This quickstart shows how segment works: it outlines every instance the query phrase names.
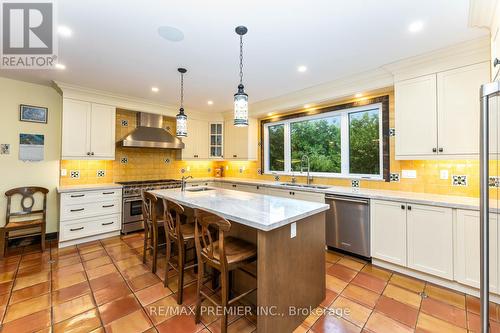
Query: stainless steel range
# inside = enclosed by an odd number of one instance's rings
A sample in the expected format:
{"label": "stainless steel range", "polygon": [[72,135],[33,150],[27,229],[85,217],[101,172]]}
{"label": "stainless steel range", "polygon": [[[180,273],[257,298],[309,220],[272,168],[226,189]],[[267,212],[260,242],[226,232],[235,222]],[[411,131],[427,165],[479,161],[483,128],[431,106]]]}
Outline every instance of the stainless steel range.
{"label": "stainless steel range", "polygon": [[144,228],[143,224],[141,192],[145,191],[161,189],[180,188],[181,186],[181,181],[172,179],[166,179],[164,180],[151,180],[141,181],[117,182],[123,186],[122,221],[122,233],[126,234],[133,231],[141,230]]}

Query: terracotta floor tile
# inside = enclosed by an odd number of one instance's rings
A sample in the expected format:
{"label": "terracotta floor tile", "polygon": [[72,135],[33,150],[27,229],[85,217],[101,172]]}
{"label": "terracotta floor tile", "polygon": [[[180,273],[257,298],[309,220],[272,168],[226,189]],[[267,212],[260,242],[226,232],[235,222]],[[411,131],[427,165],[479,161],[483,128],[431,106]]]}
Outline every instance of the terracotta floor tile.
{"label": "terracotta floor tile", "polygon": [[10,281],[8,282],[0,283],[0,294],[2,294],[9,293],[11,290],[14,283],[14,281]]}
{"label": "terracotta floor tile", "polygon": [[161,280],[160,278],[154,274],[148,272],[148,273],[143,274],[133,278],[132,280],[128,281],[128,282],[130,286],[133,291],[137,291],[145,288],[155,284],[162,281]]}
{"label": "terracotta floor tile", "polygon": [[465,295],[460,293],[449,290],[444,288],[429,284],[426,284],[425,292],[428,296],[462,309],[465,309]]}
{"label": "terracotta floor tile", "polygon": [[16,278],[25,277],[35,274],[50,271],[51,267],[52,266],[48,263],[45,264],[35,265],[18,269],[16,276]]}
{"label": "terracotta floor tile", "polygon": [[181,306],[177,304],[176,300],[174,296],[168,296],[146,306],[145,305],[145,310],[146,314],[150,317],[155,326],[164,321],[174,316],[176,310],[174,309],[179,309]]}
{"label": "terracotta floor tile", "polygon": [[53,269],[56,269],[64,267],[78,263],[82,262],[81,261],[80,257],[77,255],[73,255],[75,256],[72,256],[56,259],[55,263],[52,266]]}
{"label": "terracotta floor tile", "polygon": [[90,289],[89,285],[87,281],[81,282],[68,287],[57,290],[52,292],[52,306],[57,305],[78,297],[82,296],[82,295],[90,293]]}
{"label": "terracotta floor tile", "polygon": [[335,310],[335,314],[339,317],[343,318],[356,325],[362,328],[366,322],[370,315],[372,311],[371,309],[357,303],[341,296],[339,296],[332,305],[331,308]]}
{"label": "terracotta floor tile", "polygon": [[50,328],[51,322],[51,314],[50,309],[46,309],[36,312],[9,322],[3,323],[2,328],[2,333],[24,333],[35,332],[41,330],[45,328]]}
{"label": "terracotta floor tile", "polygon": [[293,332],[294,333],[307,333],[309,331],[309,327],[305,326],[307,325],[302,324],[298,326]]}
{"label": "terracotta floor tile", "polygon": [[45,294],[49,292],[50,284],[49,280],[26,288],[20,289],[17,290],[12,293],[10,301],[11,304],[35,297]]}
{"label": "terracotta floor tile", "polygon": [[388,317],[395,320],[400,322],[412,328],[415,328],[416,323],[419,311],[418,309],[411,306],[388,297],[382,295],[379,299],[376,305],[374,310],[382,313]]}
{"label": "terracotta floor tile", "polygon": [[77,297],[63,303],[58,304],[53,307],[53,317],[54,323],[58,323],[76,315],[94,308],[95,307],[94,302],[90,294],[85,294],[85,295]]}
{"label": "terracotta floor tile", "polygon": [[101,257],[89,260],[84,262],[85,269],[89,270],[90,269],[96,268],[107,264],[111,264],[112,263],[110,257],[108,256],[101,256]]}
{"label": "terracotta floor tile", "polygon": [[[8,302],[11,295],[7,293],[5,294],[0,295],[0,308],[4,308],[6,307]],[[12,300],[11,303],[13,303]]]}
{"label": "terracotta floor tile", "polygon": [[316,333],[334,333],[338,332],[345,333],[357,333],[361,331],[361,328],[344,319],[337,317],[333,315],[322,315],[312,327],[312,331]]}
{"label": "terracotta floor tile", "polygon": [[421,292],[424,290],[425,286],[425,282],[420,280],[418,280],[413,278],[398,274],[393,274],[390,280],[390,283],[417,293]]}
{"label": "terracotta floor tile", "polygon": [[88,311],[82,313],[71,318],[65,320],[54,325],[54,333],[80,333],[88,332],[92,331],[101,327],[101,322],[100,322],[97,309],[94,308]]}
{"label": "terracotta floor tile", "polygon": [[416,308],[420,308],[421,297],[417,294],[408,290],[399,287],[389,283],[386,287],[383,293],[386,297],[392,298],[398,301],[412,306]]}
{"label": "terracotta floor tile", "polygon": [[55,269],[52,272],[52,279],[56,278],[57,277],[62,277],[70,275],[76,273],[85,271],[84,270],[83,264],[79,262],[77,263]]}
{"label": "terracotta floor tile", "polygon": [[131,267],[129,267],[122,271],[122,275],[128,280],[130,280],[136,277],[144,274],[150,272],[150,268],[147,266],[143,264],[139,264]]}
{"label": "terracotta floor tile", "polygon": [[[202,306],[206,308],[208,310],[206,311],[201,313],[201,322],[207,326],[220,318],[216,315],[216,311],[215,307],[209,300],[205,299],[202,303]],[[241,317],[235,310],[232,314],[230,311],[228,318],[228,324],[232,323],[233,322]],[[314,321],[312,319],[310,325],[312,325]],[[320,314],[315,318],[317,318],[323,311],[321,310]]]}
{"label": "terracotta floor tile", "polygon": [[8,272],[0,272],[0,283],[11,281],[14,279],[15,271],[12,271]]}
{"label": "terracotta floor tile", "polygon": [[118,283],[125,281],[120,274],[117,271],[112,273],[101,276],[94,279],[89,280],[91,287],[94,292],[103,288],[106,288]]}
{"label": "terracotta floor tile", "polygon": [[334,264],[325,272],[328,274],[334,276],[346,282],[349,282],[355,277],[358,272],[345,266],[338,264]]}
{"label": "terracotta floor tile", "polygon": [[101,250],[100,250],[84,254],[81,255],[82,262],[83,261],[87,261],[98,258],[106,256],[108,256],[107,252],[103,249]]}
{"label": "terracotta floor tile", "polygon": [[373,312],[366,324],[365,328],[371,332],[376,333],[408,333],[413,332],[413,329],[398,322],[382,314],[377,312]]}
{"label": "terracotta floor tile", "polygon": [[373,309],[380,295],[364,288],[354,285],[348,285],[341,294],[342,296]]}
{"label": "terracotta floor tile", "polygon": [[24,317],[33,313],[44,310],[50,308],[50,294],[46,294],[37,297],[13,304],[8,306],[5,316],[4,321],[7,322]]}
{"label": "terracotta floor tile", "polygon": [[327,262],[334,263],[335,263],[342,258],[342,256],[334,252],[327,251],[325,254],[325,258]]}
{"label": "terracotta floor tile", "polygon": [[0,262],[0,271],[3,272],[9,272],[16,271],[19,265],[19,264],[17,261],[13,262],[9,262],[5,261],[7,262]]}
{"label": "terracotta floor tile", "polygon": [[116,268],[113,264],[108,264],[92,269],[86,271],[89,280],[91,280],[111,273],[118,272]]}
{"label": "terracotta floor tile", "polygon": [[143,306],[147,305],[172,294],[172,291],[168,288],[164,287],[162,282],[156,284],[141,290],[135,293],[135,294],[139,301]]}
{"label": "terracotta floor tile", "polygon": [[129,257],[125,259],[117,261],[115,263],[118,269],[121,271],[125,270],[127,268],[141,264],[142,264],[142,259],[141,259],[137,256],[132,256],[134,257]]}
{"label": "terracotta floor tile", "polygon": [[[229,326],[227,332],[230,333],[247,333],[254,332],[256,328],[255,325],[243,317],[242,317],[227,325]],[[208,328],[212,333],[221,333],[220,328],[221,324],[220,323],[220,319],[211,324]]]}
{"label": "terracotta floor tile", "polygon": [[125,296],[131,294],[131,291],[128,286],[124,281],[120,282],[112,285],[106,288],[101,289],[94,292],[94,297],[98,306],[103,304]]}
{"label": "terracotta floor tile", "polygon": [[103,324],[106,325],[116,320],[140,309],[140,305],[132,294],[100,306],[99,307],[99,311]]}
{"label": "terracotta floor tile", "polygon": [[[480,314],[480,302],[479,298],[470,295],[466,295],[466,310],[475,314]],[[497,321],[499,321],[499,318],[498,307],[495,303],[491,302],[490,301],[489,307],[489,311],[490,319]]]}
{"label": "terracotta floor tile", "polygon": [[326,289],[326,294],[325,298],[319,306],[326,307],[330,306],[335,299],[338,295],[338,294],[328,289]]}
{"label": "terracotta floor tile", "polygon": [[359,272],[351,282],[352,284],[357,285],[366,289],[370,290],[379,294],[381,294],[384,289],[386,285],[386,281],[380,279],[368,274],[363,272]]}
{"label": "terracotta floor tile", "polygon": [[165,321],[159,325],[157,327],[158,332],[163,333],[179,332],[186,333],[195,333],[201,331],[206,327],[202,323],[196,324],[195,321],[194,316],[190,315],[182,314],[173,317]]}
{"label": "terracotta floor tile", "polygon": [[84,272],[78,272],[66,276],[56,277],[52,280],[52,289],[54,290],[58,290],[64,288],[83,282],[87,280],[87,279]]}
{"label": "terracotta floor tile", "polygon": [[348,285],[348,283],[333,276],[327,274],[326,277],[326,288],[338,294],[340,294],[344,288]]}
{"label": "terracotta floor tile", "polygon": [[104,249],[100,243],[96,243],[94,244],[84,244],[83,246],[79,245],[77,245],[80,255],[96,251]]}
{"label": "terracotta floor tile", "polygon": [[[468,312],[467,315],[467,321],[469,332],[478,333],[480,333],[481,329],[481,325],[480,316],[473,313]],[[492,320],[490,318],[490,332],[493,333],[499,333],[500,331],[500,323]]]}
{"label": "terracotta floor tile", "polygon": [[420,329],[426,332],[444,333],[453,332],[462,332],[466,333],[468,331],[464,328],[461,328],[457,326],[451,324],[447,322],[421,312],[419,315],[417,323],[417,330]]}
{"label": "terracotta floor tile", "polygon": [[342,257],[337,263],[345,266],[354,270],[359,271],[364,267],[366,263],[346,257]]}
{"label": "terracotta floor tile", "polygon": [[432,298],[426,298],[422,300],[421,307],[420,311],[433,316],[440,319],[448,322],[454,325],[459,326],[463,328],[467,328],[466,318],[466,314],[465,310],[460,309],[445,303],[439,301]]}
{"label": "terracotta floor tile", "polygon": [[392,272],[376,267],[371,264],[366,264],[361,271],[362,272],[370,275],[385,281],[388,281],[392,275]]}
{"label": "terracotta floor tile", "polygon": [[[106,332],[111,333],[128,333],[143,332],[148,329],[152,327],[152,323],[142,309],[140,309],[118,319],[105,326]],[[176,332],[175,330],[171,332]]]}
{"label": "terracotta floor tile", "polygon": [[17,277],[15,281],[13,290],[17,290],[25,288],[30,286],[48,281],[49,281],[50,276],[50,272],[46,271],[47,272],[42,272],[18,278]]}
{"label": "terracotta floor tile", "polygon": [[112,237],[101,240],[102,245],[106,248],[122,244],[122,240],[120,236],[114,236],[116,237]]}

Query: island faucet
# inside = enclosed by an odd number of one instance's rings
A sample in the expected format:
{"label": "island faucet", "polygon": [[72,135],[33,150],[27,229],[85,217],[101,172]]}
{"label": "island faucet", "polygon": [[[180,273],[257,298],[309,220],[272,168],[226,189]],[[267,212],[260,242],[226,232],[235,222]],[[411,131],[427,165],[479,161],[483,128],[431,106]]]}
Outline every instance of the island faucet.
{"label": "island faucet", "polygon": [[191,178],[192,179],[194,178],[191,176],[183,176],[181,180],[181,191],[185,191],[186,187],[186,180]]}
{"label": "island faucet", "polygon": [[308,156],[304,154],[301,159],[301,163],[300,168],[301,166],[301,171],[299,172],[303,173],[304,169],[304,161],[307,162],[307,176],[306,181],[307,185],[310,185],[312,180],[310,176],[310,160]]}

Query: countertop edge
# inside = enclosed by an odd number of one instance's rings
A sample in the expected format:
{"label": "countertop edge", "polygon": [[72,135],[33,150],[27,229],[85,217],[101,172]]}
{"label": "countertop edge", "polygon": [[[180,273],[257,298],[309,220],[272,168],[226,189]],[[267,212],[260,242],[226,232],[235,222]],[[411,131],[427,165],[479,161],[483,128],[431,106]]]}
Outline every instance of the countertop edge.
{"label": "countertop edge", "polygon": [[98,184],[78,185],[58,186],[57,188],[57,192],[60,193],[80,192],[85,191],[89,191],[105,189],[121,189],[122,185],[114,183],[109,183],[105,184]]}

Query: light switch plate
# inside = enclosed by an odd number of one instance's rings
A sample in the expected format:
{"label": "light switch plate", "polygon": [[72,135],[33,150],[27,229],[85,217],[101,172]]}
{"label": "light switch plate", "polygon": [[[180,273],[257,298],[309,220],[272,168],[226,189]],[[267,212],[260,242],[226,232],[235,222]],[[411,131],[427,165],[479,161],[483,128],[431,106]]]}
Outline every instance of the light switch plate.
{"label": "light switch plate", "polygon": [[61,174],[59,174],[63,177],[67,176],[67,169],[61,169],[61,172],[60,170]]}
{"label": "light switch plate", "polygon": [[416,179],[417,178],[417,174],[416,170],[402,170],[402,178],[412,179]]}
{"label": "light switch plate", "polygon": [[445,180],[449,179],[449,174],[448,170],[440,170],[440,178],[441,180]]}
{"label": "light switch plate", "polygon": [[291,224],[290,234],[290,238],[292,238],[296,237],[296,222],[295,222]]}

